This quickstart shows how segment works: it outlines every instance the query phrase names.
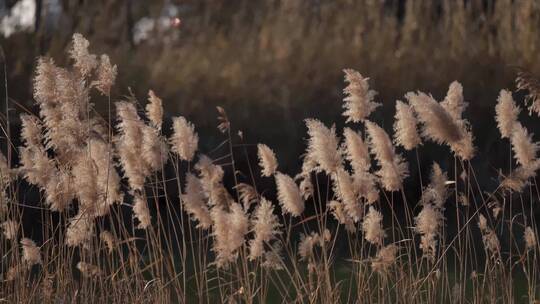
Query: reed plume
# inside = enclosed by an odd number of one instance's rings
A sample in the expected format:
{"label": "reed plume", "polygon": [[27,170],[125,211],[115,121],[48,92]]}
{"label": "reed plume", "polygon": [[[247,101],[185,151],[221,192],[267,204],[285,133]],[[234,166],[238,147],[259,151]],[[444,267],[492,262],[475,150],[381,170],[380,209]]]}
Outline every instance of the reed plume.
{"label": "reed plume", "polygon": [[257,144],[258,152],[259,164],[262,169],[260,174],[264,177],[269,177],[273,175],[276,171],[278,164],[274,151],[265,144]]}
{"label": "reed plume", "polygon": [[398,251],[398,246],[391,244],[381,248],[377,253],[376,257],[371,259],[371,266],[373,270],[381,274],[386,274],[391,266],[395,263],[397,251]]}
{"label": "reed plume", "polygon": [[259,195],[254,187],[248,184],[244,183],[239,183],[234,187],[237,191],[238,190],[240,202],[241,202],[244,208],[244,210],[248,211],[251,205],[259,202]]}
{"label": "reed plume", "polygon": [[151,217],[147,202],[144,198],[139,195],[136,195],[134,199],[133,210],[134,217],[138,220],[139,224],[137,226],[138,229],[146,229],[151,226]]}
{"label": "reed plume", "polygon": [[304,210],[305,206],[300,190],[293,179],[289,176],[280,172],[276,172],[275,176],[275,180],[277,188],[279,202],[282,208],[283,214],[288,213],[295,217],[299,217]]}
{"label": "reed plume", "polygon": [[349,128],[344,128],[343,134],[345,138],[345,146],[344,148],[347,160],[349,161],[355,173],[365,172],[369,172],[371,162],[369,154],[368,147],[364,142],[360,133],[353,130]]}
{"label": "reed plume", "polygon": [[101,55],[98,68],[96,74],[97,79],[91,83],[93,87],[94,87],[105,96],[110,96],[110,91],[116,80],[117,74],[117,66],[111,64],[109,56],[105,55]]}
{"label": "reed plume", "polygon": [[462,119],[462,115],[465,109],[469,105],[464,101],[463,92],[463,88],[461,84],[457,81],[453,81],[450,85],[445,98],[440,104],[451,116],[454,120],[458,121]]}
{"label": "reed plume", "polygon": [[539,147],[539,143],[531,141],[533,135],[528,133],[526,128],[520,124],[516,123],[513,128],[510,140],[512,145],[512,149],[514,152],[514,158],[516,159],[517,163],[525,167],[528,167],[534,164],[536,160],[536,155],[538,151]]}
{"label": "reed plume", "polygon": [[318,245],[322,246],[323,242],[323,240],[319,234],[315,232],[311,232],[311,234],[301,234],[300,236],[301,238],[298,247],[298,252],[301,261],[306,261],[310,259],[313,255],[313,251],[316,245]]}
{"label": "reed plume", "polygon": [[182,116],[173,118],[173,134],[170,139],[170,142],[172,146],[172,151],[180,156],[181,159],[187,161],[192,161],[197,150],[198,146],[199,139],[197,134],[192,123],[189,122]]}
{"label": "reed plume", "polygon": [[383,239],[385,238],[386,234],[383,229],[382,224],[383,215],[372,206],[370,206],[368,211],[362,223],[362,230],[364,233],[364,238],[369,242],[375,245],[383,246]]}
{"label": "reed plume", "polygon": [[374,98],[377,93],[374,91],[369,89],[368,78],[364,78],[359,72],[351,69],[344,69],[345,77],[345,81],[350,84],[344,89],[344,93],[347,95],[344,99],[344,106],[345,110],[343,116],[347,117],[346,122],[352,122],[357,123],[367,118],[380,104],[373,101]]}
{"label": "reed plume", "polygon": [[321,122],[315,119],[306,119],[305,122],[308,129],[309,140],[308,141],[307,153],[309,158],[316,162],[317,166],[314,170],[319,171],[324,171],[329,175],[337,171],[342,163],[341,153],[338,146],[339,141],[335,133],[335,127],[328,128]]}
{"label": "reed plume", "polygon": [[100,234],[100,240],[105,244],[109,254],[112,254],[116,245],[117,241],[114,235],[109,231],[102,231]]}
{"label": "reed plume", "polygon": [[212,231],[215,240],[213,250],[216,254],[216,265],[219,267],[224,267],[235,260],[238,254],[237,250],[243,245],[245,236],[248,232],[249,226],[249,222],[247,216],[240,205],[234,202],[230,207],[230,211],[226,211],[222,206],[214,206],[211,211],[211,217],[213,222]]}
{"label": "reed plume", "polygon": [[2,231],[5,238],[9,240],[13,240],[17,238],[18,231],[19,227],[18,223],[12,220],[6,220],[0,224],[0,227]]}
{"label": "reed plume", "polygon": [[536,160],[527,166],[520,166],[515,169],[509,174],[502,179],[501,185],[504,189],[517,192],[522,192],[525,187],[529,184],[529,180],[536,175],[536,171],[540,168],[540,161]]}
{"label": "reed plume", "polygon": [[394,147],[387,133],[380,127],[369,121],[365,121],[366,126],[369,139],[369,146],[372,154],[374,154],[380,168],[376,173],[379,177],[384,188],[388,191],[398,191],[402,186],[403,181],[408,175],[408,171],[407,164],[399,154],[395,153]]}
{"label": "reed plume", "polygon": [[353,180],[354,186],[359,196],[365,199],[369,203],[375,202],[378,198],[379,194],[376,185],[376,177],[369,172],[371,164],[368,147],[362,139],[360,134],[349,128],[345,128],[343,133],[345,138],[345,142],[342,148],[345,152],[346,159],[349,161],[353,170]]}
{"label": "reed plume", "polygon": [[201,181],[194,175],[189,172],[186,176],[186,181],[185,192],[182,196],[182,201],[187,212],[187,213],[191,215],[193,220],[198,222],[197,227],[204,229],[207,229],[211,226],[212,222],[210,215],[210,212],[206,204],[204,194],[204,190]]}
{"label": "reed plume", "polygon": [[421,235],[420,247],[423,253],[424,257],[433,262],[436,256],[437,246],[437,237],[439,234],[439,230],[444,220],[444,216],[441,209],[431,204],[425,204],[420,212],[415,219],[415,231]]}
{"label": "reed plume", "polygon": [[74,61],[74,65],[79,71],[83,77],[89,76],[92,71],[97,67],[98,61],[95,55],[89,53],[88,48],[90,44],[88,40],[84,38],[81,34],[75,33],[73,36],[73,43],[72,47],[69,52],[71,57]]}
{"label": "reed plume", "polygon": [[334,200],[333,200],[328,203],[328,207],[334,217],[338,222],[340,224],[345,225],[345,229],[350,233],[355,233],[356,229],[355,224],[353,220],[345,210],[344,204],[341,202]]}
{"label": "reed plume", "polygon": [[422,204],[426,204],[430,203],[437,207],[437,208],[442,209],[447,198],[448,194],[447,186],[448,180],[446,173],[442,171],[442,170],[438,164],[434,162],[432,166],[431,176],[430,183],[426,189],[422,193],[422,199],[421,197]]}
{"label": "reed plume", "polygon": [[148,95],[148,100],[149,102],[146,106],[146,115],[150,121],[152,126],[159,130],[161,130],[162,125],[163,121],[163,111],[162,100],[155,94],[153,90],[149,90]]}
{"label": "reed plume", "polygon": [[421,140],[417,130],[417,121],[413,111],[410,106],[398,100],[396,103],[396,110],[394,126],[394,140],[396,144],[402,146],[407,150],[411,150],[421,144]]}
{"label": "reed plume", "polygon": [[405,96],[413,108],[418,118],[422,124],[422,135],[427,138],[439,144],[447,144],[456,155],[465,160],[470,160],[474,155],[473,136],[467,121],[459,117],[456,119],[459,107],[455,107],[452,114],[430,96],[421,92],[415,93],[409,92]]}
{"label": "reed plume", "polygon": [[340,169],[332,175],[333,184],[333,188],[334,192],[341,202],[343,203],[345,212],[352,218],[354,222],[358,222],[362,216],[363,210],[362,205],[360,204],[358,192],[350,175],[344,169]]}
{"label": "reed plume", "polygon": [[278,218],[274,213],[274,208],[271,202],[261,197],[260,203],[255,210],[251,223],[252,230],[254,231],[255,235],[254,239],[250,240],[249,245],[249,259],[253,260],[262,256],[265,252],[264,248],[265,244],[270,244],[273,239],[282,232],[279,229],[281,225]]}
{"label": "reed plume", "polygon": [[42,259],[39,246],[38,248],[36,244],[33,240],[32,240],[28,238],[21,238],[20,242],[22,249],[22,259],[27,267],[30,268],[34,265],[42,263]]}
{"label": "reed plume", "polygon": [[505,90],[501,90],[499,95],[497,104],[495,108],[496,113],[495,120],[496,118],[498,128],[501,134],[501,138],[510,138],[512,134],[514,126],[517,122],[517,119],[520,112],[520,108],[516,105],[513,99],[510,91]]}
{"label": "reed plume", "polygon": [[84,212],[84,210],[81,210],[73,217],[69,220],[65,237],[67,245],[73,247],[79,246],[88,247],[90,241],[94,234],[95,230],[94,218],[89,214]]}
{"label": "reed plume", "polygon": [[534,112],[538,115],[540,115],[540,82],[533,74],[529,72],[524,70],[520,70],[515,81],[517,89],[520,90],[528,91],[528,92],[525,98],[525,103],[528,104],[529,114],[531,114]]}

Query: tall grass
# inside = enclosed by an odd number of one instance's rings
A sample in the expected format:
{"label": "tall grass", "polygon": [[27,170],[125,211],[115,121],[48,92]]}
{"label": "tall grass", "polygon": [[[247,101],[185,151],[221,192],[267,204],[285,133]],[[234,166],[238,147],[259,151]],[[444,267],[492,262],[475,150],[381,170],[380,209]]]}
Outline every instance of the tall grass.
{"label": "tall grass", "polygon": [[[212,151],[198,151],[199,139],[195,126],[184,117],[172,118],[172,132],[166,132],[161,99],[151,90],[145,107],[131,94],[114,103],[110,93],[118,71],[106,55],[97,56],[88,52],[88,40],[76,33],[69,52],[73,65],[64,69],[45,57],[39,59],[34,79],[34,97],[39,113],[22,113],[21,147],[10,157],[0,159],[0,180],[3,189],[0,204],[1,230],[0,299],[7,302],[55,302],[248,303],[284,302],[288,303],[433,302],[536,302],[540,297],[536,206],[540,196],[536,180],[538,143],[518,120],[520,109],[509,90],[502,90],[495,111],[503,145],[508,145],[509,157],[494,189],[481,189],[470,161],[476,156],[472,126],[462,115],[467,106],[460,83],[451,83],[446,98],[440,102],[422,91],[404,94],[408,103],[397,101],[394,136],[369,118],[379,105],[366,77],[353,70],[344,70],[347,83],[344,114],[349,126],[341,132],[315,119],[306,119],[307,145],[301,172],[295,175],[281,168],[275,152],[268,145],[247,142],[242,132],[235,129],[223,107],[217,111],[222,143]],[[429,155],[434,160],[428,177],[407,183],[409,166],[420,165],[418,156],[429,142],[445,146],[454,166],[443,169],[436,161],[443,156]],[[106,97],[107,116],[99,115],[91,101],[97,93]],[[408,185],[417,186],[421,200],[411,202],[403,188]],[[6,137],[6,155],[11,155],[14,139]],[[520,77],[520,88],[532,89],[526,78]],[[10,124],[3,124],[4,134],[9,134]],[[250,161],[257,155],[259,166]],[[239,163],[247,163],[245,171]]]}

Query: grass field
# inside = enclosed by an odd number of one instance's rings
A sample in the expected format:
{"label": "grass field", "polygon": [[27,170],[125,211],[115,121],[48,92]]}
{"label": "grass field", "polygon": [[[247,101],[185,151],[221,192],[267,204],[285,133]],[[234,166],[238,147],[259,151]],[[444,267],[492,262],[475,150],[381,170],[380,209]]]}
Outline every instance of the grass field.
{"label": "grass field", "polygon": [[[539,146],[525,122],[538,119],[540,108],[540,84],[529,72],[519,72],[515,84],[522,94],[500,89],[492,118],[500,134],[499,143],[508,153],[499,168],[476,168],[474,160],[485,157],[476,147],[475,129],[463,114],[468,110],[463,86],[458,81],[450,82],[446,96],[439,101],[429,94],[419,91],[404,92],[392,111],[393,122],[383,127],[377,122],[378,112],[386,111],[366,76],[353,69],[344,69],[342,116],[336,127],[312,118],[304,120],[306,133],[297,139],[306,150],[296,157],[303,165],[299,172],[291,172],[279,162],[280,151],[257,141],[237,128],[223,107],[204,109],[216,116],[214,135],[220,143],[206,150],[191,118],[167,113],[158,92],[148,91],[147,102],[140,101],[134,93],[119,99],[110,95],[119,71],[106,55],[95,55],[88,50],[89,42],[81,34],[75,34],[67,54],[71,63],[63,68],[47,57],[39,57],[33,80],[34,113],[15,101],[11,107],[21,109],[3,116],[2,129],[7,140],[0,166],[2,193],[0,204],[1,239],[0,300],[9,303],[119,302],[150,303],[395,303],[513,303],[535,303],[540,299],[537,219],[540,194],[536,180]],[[481,174],[492,176],[488,187],[476,178]],[[21,132],[10,126],[20,118]],[[254,124],[250,134],[256,134],[258,126]],[[428,158],[429,165],[419,161]]]}

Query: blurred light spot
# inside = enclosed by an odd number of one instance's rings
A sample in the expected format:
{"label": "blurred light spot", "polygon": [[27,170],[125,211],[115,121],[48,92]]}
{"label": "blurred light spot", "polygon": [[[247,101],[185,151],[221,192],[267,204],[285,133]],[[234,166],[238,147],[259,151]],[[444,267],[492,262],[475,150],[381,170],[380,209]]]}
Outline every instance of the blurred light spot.
{"label": "blurred light spot", "polygon": [[177,18],[173,18],[172,21],[172,26],[178,28],[180,27],[181,23],[181,22],[180,18],[176,17]]}

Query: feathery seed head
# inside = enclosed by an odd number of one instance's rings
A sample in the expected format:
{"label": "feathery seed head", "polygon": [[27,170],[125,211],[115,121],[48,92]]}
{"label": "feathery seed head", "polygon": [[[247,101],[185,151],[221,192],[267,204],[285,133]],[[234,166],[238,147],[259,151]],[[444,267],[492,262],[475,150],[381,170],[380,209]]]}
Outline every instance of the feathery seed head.
{"label": "feathery seed head", "polygon": [[79,211],[76,215],[69,220],[69,222],[66,233],[66,244],[71,247],[79,246],[80,245],[87,246],[93,235],[95,230],[93,218],[87,213]]}
{"label": "feathery seed head", "polygon": [[79,71],[83,77],[89,76],[92,71],[97,67],[98,63],[96,56],[88,52],[89,43],[80,33],[75,33],[73,36],[73,43],[72,47],[69,52],[71,57],[75,62],[74,65]]}
{"label": "feathery seed head", "polygon": [[349,128],[344,128],[343,132],[345,139],[345,145],[346,159],[350,162],[353,169],[355,173],[364,172],[370,171],[369,170],[371,162],[369,154],[368,147],[362,139],[361,134],[356,132]]}
{"label": "feathery seed head", "polygon": [[170,139],[172,147],[172,151],[178,154],[182,160],[188,161],[192,161],[196,151],[197,151],[199,139],[197,134],[192,123],[188,122],[184,117],[180,116],[181,117],[173,117],[173,134]]}
{"label": "feathery seed head", "polygon": [[12,220],[6,220],[6,221],[0,224],[0,227],[6,239],[11,240],[15,239],[17,237],[18,229],[18,223]]}
{"label": "feathery seed head", "polygon": [[500,132],[502,138],[510,138],[515,124],[516,124],[520,109],[515,103],[512,96],[511,92],[506,90],[501,90],[498,98],[498,102],[495,108],[497,125]]}
{"label": "feathery seed head", "polygon": [[149,102],[146,106],[146,115],[150,121],[152,126],[159,130],[160,130],[163,122],[163,111],[162,100],[157,96],[155,94],[152,90],[149,90],[148,97]]}
{"label": "feathery seed head", "polygon": [[437,237],[439,233],[439,228],[443,225],[444,217],[440,209],[433,205],[429,204],[424,204],[422,210],[415,219],[415,231],[421,235],[420,249],[421,247],[423,254],[424,258],[425,257],[432,261],[435,259],[437,244]]}
{"label": "feathery seed head", "polygon": [[111,254],[114,250],[116,243],[117,242],[115,236],[109,231],[102,231],[100,234],[100,238],[102,242],[104,242],[108,250],[108,253]]}
{"label": "feathery seed head", "polygon": [[347,95],[344,99],[344,103],[343,107],[345,108],[343,115],[347,117],[346,122],[352,122],[357,123],[367,118],[380,104],[373,101],[374,98],[377,93],[374,91],[369,89],[368,80],[370,78],[365,78],[357,71],[350,69],[344,69],[345,77],[345,81],[349,83],[347,87],[344,89],[344,93]]}
{"label": "feathery seed head", "polygon": [[147,202],[141,196],[137,195],[136,195],[134,199],[133,210],[134,216],[138,219],[139,223],[137,227],[139,229],[147,229],[151,224],[151,217]]}
{"label": "feathery seed head", "polygon": [[204,191],[201,182],[194,174],[188,173],[186,176],[186,181],[185,192],[182,196],[182,200],[185,208],[188,214],[192,215],[192,220],[198,221],[197,228],[207,229],[210,227],[212,222],[208,208],[205,202]]}
{"label": "feathery seed head", "polygon": [[463,91],[463,87],[459,82],[455,81],[450,84],[450,85],[445,99],[441,102],[441,106],[451,115],[454,120],[459,120],[462,118],[462,114],[468,104],[464,102]]}
{"label": "feathery seed head", "polygon": [[40,57],[38,61],[35,74],[33,81],[34,92],[33,93],[34,98],[38,104],[52,104],[57,102],[57,97],[58,95],[56,87],[56,82],[58,69],[54,62],[51,58],[46,58]]}
{"label": "feathery seed head", "polygon": [[422,203],[425,204],[432,203],[438,208],[442,209],[447,197],[447,183],[448,179],[446,173],[442,171],[439,165],[434,161],[432,168],[431,176],[431,180],[429,186],[423,191],[422,196]]}
{"label": "feathery seed head", "polygon": [[328,203],[329,210],[333,213],[332,214],[337,221],[341,224],[345,225],[345,229],[349,232],[355,234],[356,230],[353,219],[345,212],[343,203],[333,200]]}
{"label": "feathery seed head", "polygon": [[92,82],[92,86],[96,87],[96,89],[106,96],[110,96],[110,92],[111,88],[114,84],[117,76],[117,66],[111,64],[110,59],[107,55],[101,55],[99,66],[97,70],[97,80]]}
{"label": "feathery seed head", "polygon": [[395,142],[399,145],[403,147],[407,150],[411,150],[421,144],[421,140],[417,130],[417,123],[415,115],[410,106],[398,100],[396,103],[396,110],[394,128],[395,136],[394,134]]}
{"label": "feathery seed head", "polygon": [[336,195],[343,204],[345,212],[347,212],[348,216],[353,219],[355,223],[359,221],[362,215],[363,211],[362,205],[360,203],[357,191],[357,188],[354,187],[354,183],[350,175],[342,167],[338,171],[331,176],[333,181],[333,190]]}
{"label": "feathery seed head", "polygon": [[453,115],[442,105],[433,99],[434,98],[422,92],[414,93],[409,91],[405,96],[416,113],[419,120],[422,124],[422,135],[427,138],[439,144],[447,144],[456,155],[465,160],[471,159],[474,155],[473,137],[468,122],[460,117],[458,120],[455,116],[461,116],[460,110],[450,107],[447,102],[446,107],[453,111]]}
{"label": "feathery seed head", "polygon": [[22,127],[21,132],[21,138],[27,147],[33,147],[42,145],[43,136],[42,131],[42,127],[41,123],[37,117],[32,115],[24,114],[20,115]]}
{"label": "feathery seed head", "polygon": [[305,206],[300,190],[292,178],[287,175],[276,171],[275,178],[277,188],[279,201],[284,213],[288,213],[295,217],[300,216],[304,210]]}
{"label": "feathery seed head", "polygon": [[404,180],[408,175],[408,169],[407,164],[399,154],[396,154],[391,141],[387,133],[379,126],[369,121],[365,121],[366,126],[369,139],[369,146],[372,154],[374,154],[378,162],[380,169],[377,173],[381,180],[381,182],[385,189],[389,191],[396,191],[400,189]]}
{"label": "feathery seed head", "polygon": [[536,160],[536,155],[539,148],[539,144],[531,140],[533,135],[528,133],[526,128],[523,127],[520,123],[516,123],[513,127],[511,138],[512,149],[514,152],[514,157],[518,163],[525,167],[531,166]]}
{"label": "feathery seed head", "polygon": [[22,238],[20,242],[20,243],[22,247],[22,258],[28,268],[29,268],[36,264],[41,264],[42,260],[40,252],[40,248],[36,246],[36,243],[32,240],[28,238]]}
{"label": "feathery seed head", "polygon": [[279,228],[281,227],[278,217],[274,213],[274,208],[271,202],[262,197],[260,203],[255,210],[252,221],[252,229],[255,233],[255,238],[250,241],[250,248],[249,259],[253,260],[263,255],[264,253],[264,245],[269,244],[274,239],[276,235],[280,234]]}
{"label": "feathery seed head", "polygon": [[309,158],[313,160],[317,163],[319,169],[324,171],[328,174],[334,173],[341,166],[342,162],[341,153],[338,145],[339,141],[335,133],[335,127],[333,126],[329,130],[321,121],[314,119],[306,119],[305,122],[308,129],[308,134],[309,136],[307,152]]}
{"label": "feathery seed head", "polygon": [[232,203],[230,207],[230,211],[225,211],[222,206],[215,206],[211,211],[211,216],[213,223],[213,234],[215,241],[213,250],[216,254],[216,265],[219,267],[223,267],[237,258],[237,250],[243,245],[245,236],[248,232],[249,226],[249,222],[248,218],[240,204],[236,203]]}
{"label": "feathery seed head", "polygon": [[398,250],[398,246],[391,244],[380,249],[377,253],[376,257],[371,260],[371,266],[373,270],[381,274],[385,274],[394,263],[396,259],[396,254]]}
{"label": "feathery seed head", "polygon": [[264,177],[269,177],[273,175],[276,171],[278,164],[274,151],[264,144],[257,144],[258,152],[259,164],[262,169],[260,174]]}
{"label": "feathery seed head", "polygon": [[382,218],[383,220],[382,214],[378,211],[372,206],[370,206],[368,212],[364,218],[364,220],[362,223],[362,230],[364,233],[364,238],[369,242],[375,245],[383,245],[383,240],[386,235],[383,229],[382,224]]}

